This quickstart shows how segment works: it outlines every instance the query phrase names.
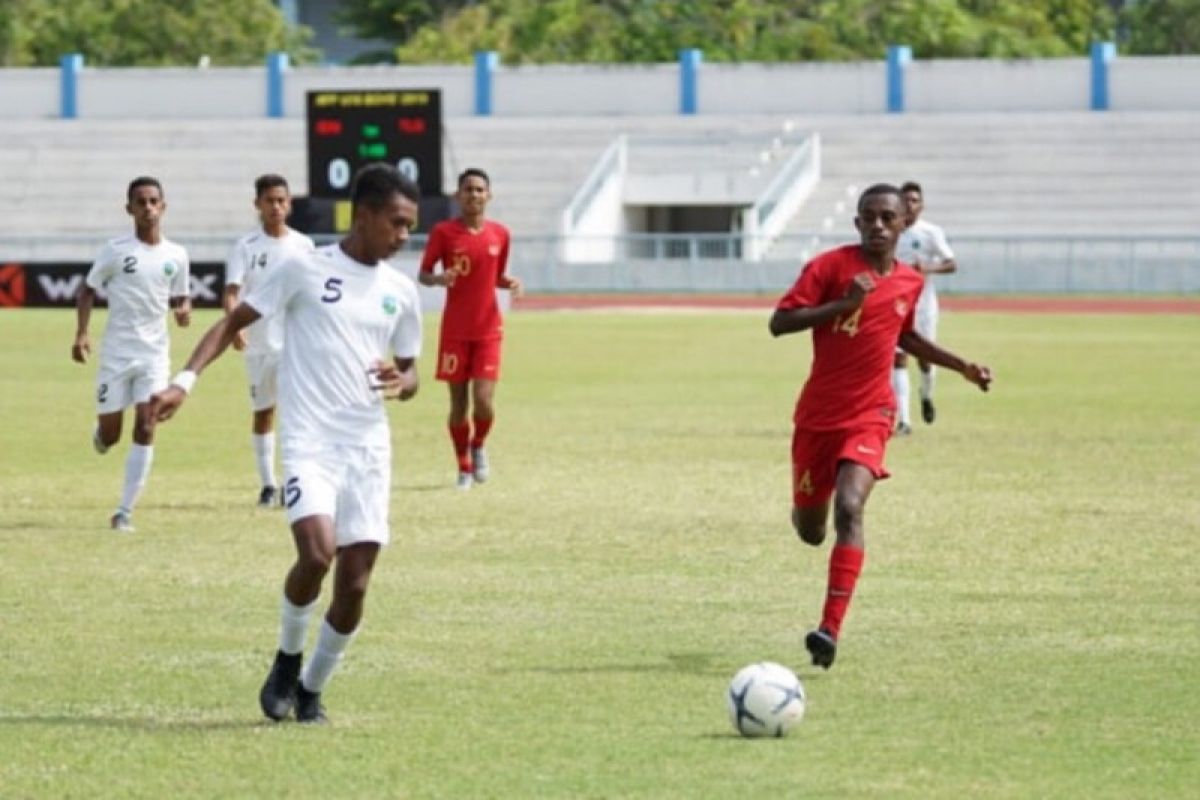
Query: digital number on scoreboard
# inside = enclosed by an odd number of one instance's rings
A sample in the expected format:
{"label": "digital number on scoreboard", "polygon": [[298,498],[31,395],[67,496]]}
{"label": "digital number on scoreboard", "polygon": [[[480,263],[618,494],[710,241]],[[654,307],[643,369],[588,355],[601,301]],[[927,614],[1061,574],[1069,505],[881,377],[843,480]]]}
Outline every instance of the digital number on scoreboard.
{"label": "digital number on scoreboard", "polygon": [[341,90],[311,91],[307,93],[307,127],[309,196],[327,198],[348,198],[352,177],[361,166],[374,162],[389,162],[419,184],[423,196],[441,195],[442,189],[442,135],[440,90]]}

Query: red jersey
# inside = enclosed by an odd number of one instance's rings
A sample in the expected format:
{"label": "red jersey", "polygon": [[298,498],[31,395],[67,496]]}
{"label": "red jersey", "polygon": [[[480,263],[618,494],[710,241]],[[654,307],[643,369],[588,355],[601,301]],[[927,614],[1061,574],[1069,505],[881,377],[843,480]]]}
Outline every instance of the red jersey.
{"label": "red jersey", "polygon": [[[810,373],[797,402],[794,418],[797,427],[809,430],[836,430],[885,421],[890,425],[894,413],[895,401],[890,379],[899,334],[914,328],[914,310],[925,279],[916,270],[897,260],[892,271],[885,277],[872,272],[876,286],[858,310],[813,327],[813,361]],[[845,296],[855,274],[872,269],[862,255],[860,245],[847,245],[822,253],[805,266],[795,284],[776,306],[780,310],[819,306]]]}
{"label": "red jersey", "polygon": [[431,231],[420,266],[422,272],[433,272],[434,265],[441,261],[443,270],[455,270],[459,273],[453,285],[448,287],[441,334],[443,338],[462,340],[478,340],[502,337],[502,319],[494,291],[506,271],[509,252],[509,232],[505,226],[486,219],[480,231],[471,231],[460,218],[437,223]]}

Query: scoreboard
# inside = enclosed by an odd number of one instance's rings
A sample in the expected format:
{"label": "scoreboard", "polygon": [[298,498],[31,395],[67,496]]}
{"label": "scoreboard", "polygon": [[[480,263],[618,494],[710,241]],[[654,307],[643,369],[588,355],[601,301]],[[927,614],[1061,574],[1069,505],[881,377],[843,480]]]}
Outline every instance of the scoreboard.
{"label": "scoreboard", "polygon": [[420,186],[422,196],[442,196],[442,135],[440,90],[404,89],[400,90],[320,90],[307,92],[307,133],[309,197],[335,199],[348,199],[352,177],[365,164],[381,161],[391,163]]}

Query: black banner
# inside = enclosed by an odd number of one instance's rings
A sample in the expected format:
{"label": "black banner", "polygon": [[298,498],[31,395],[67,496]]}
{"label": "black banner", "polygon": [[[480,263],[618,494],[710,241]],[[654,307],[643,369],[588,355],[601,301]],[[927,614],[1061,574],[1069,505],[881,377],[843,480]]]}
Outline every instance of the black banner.
{"label": "black banner", "polygon": [[[66,263],[30,263],[10,262],[0,266],[0,307],[73,307],[90,266],[90,262]],[[190,266],[190,295],[194,306],[207,308],[220,307],[224,286],[225,263],[221,262],[192,262]],[[103,305],[105,298],[104,290],[97,290],[97,305]]]}

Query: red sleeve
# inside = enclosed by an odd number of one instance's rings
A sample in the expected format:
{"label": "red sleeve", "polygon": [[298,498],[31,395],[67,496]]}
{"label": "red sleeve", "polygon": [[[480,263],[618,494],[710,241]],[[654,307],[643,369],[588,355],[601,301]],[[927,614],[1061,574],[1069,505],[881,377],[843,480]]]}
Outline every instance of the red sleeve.
{"label": "red sleeve", "polygon": [[507,265],[509,256],[510,237],[507,229],[501,229],[503,242],[501,248],[498,258],[497,277],[497,286],[501,288],[507,288],[507,286],[501,284],[506,276]]}
{"label": "red sleeve", "polygon": [[431,273],[435,264],[441,260],[443,232],[444,229],[440,222],[431,229],[422,258],[420,266],[420,272],[427,273]]}
{"label": "red sleeve", "polygon": [[777,310],[790,310],[800,308],[812,307],[822,304],[827,290],[829,270],[827,266],[829,259],[816,258],[805,265],[796,281],[789,291],[780,299],[777,305]]}

